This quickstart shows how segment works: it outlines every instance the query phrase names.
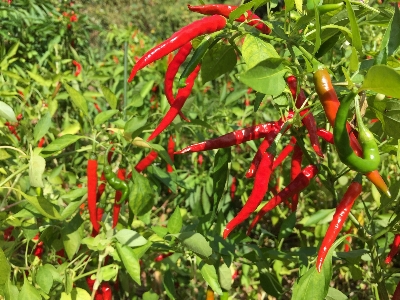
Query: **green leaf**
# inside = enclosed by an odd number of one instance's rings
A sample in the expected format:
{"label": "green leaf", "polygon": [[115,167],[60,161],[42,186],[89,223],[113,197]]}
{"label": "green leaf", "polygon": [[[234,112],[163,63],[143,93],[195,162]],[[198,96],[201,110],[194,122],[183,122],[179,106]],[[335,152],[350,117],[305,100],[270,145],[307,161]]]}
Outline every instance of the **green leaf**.
{"label": "green leaf", "polygon": [[254,102],[254,112],[257,112],[259,107],[266,95],[262,93],[258,93],[257,91]]}
{"label": "green leaf", "polygon": [[11,270],[11,267],[2,249],[0,247],[0,285],[2,285],[6,284],[9,278]]}
{"label": "green leaf", "polygon": [[204,236],[199,233],[191,232],[184,232],[177,235],[176,236],[181,242],[183,245],[197,254],[203,256],[203,257],[207,257],[211,256],[212,252],[212,248],[210,247],[209,243],[205,238]]}
{"label": "green leaf", "polygon": [[136,258],[132,249],[117,242],[116,244],[116,248],[119,256],[126,270],[133,280],[139,285],[141,285],[140,274],[140,267],[139,260]]}
{"label": "green leaf", "polygon": [[150,290],[146,292],[142,295],[142,299],[145,300],[159,300],[159,298],[158,294],[155,293],[151,290]]}
{"label": "green leaf", "polygon": [[133,169],[132,172],[132,178],[133,184],[130,192],[129,199],[129,207],[132,212],[136,215],[140,216],[145,214],[150,211],[154,203],[154,192],[152,188],[148,179]]}
{"label": "green leaf", "polygon": [[284,67],[281,63],[281,59],[274,59],[268,59],[259,64],[247,71],[238,75],[237,76],[241,82],[249,86],[258,92],[268,95],[276,96],[282,93],[286,86],[284,78],[284,74],[286,73],[286,69]]}
{"label": "green leaf", "polygon": [[6,53],[5,58],[9,59],[10,58],[14,56],[15,55],[16,55],[20,42],[19,41],[15,43],[9,48],[8,52],[7,50],[7,55]]}
{"label": "green leaf", "polygon": [[320,224],[324,224],[328,223],[332,220],[335,209],[320,209],[315,213],[305,220],[304,226],[310,226]]}
{"label": "green leaf", "polygon": [[[73,215],[86,200],[87,202],[87,197],[83,197],[83,198],[77,201],[73,201],[69,203],[67,207],[61,212],[61,220],[65,220]],[[86,193],[87,193],[87,189],[85,188],[86,189],[81,189]]]}
{"label": "green leaf", "polygon": [[29,177],[30,185],[34,187],[44,187],[43,181],[42,180],[42,176],[45,170],[46,163],[45,159],[41,156],[37,155],[32,152],[29,163]]}
{"label": "green leaf", "polygon": [[356,48],[360,56],[363,54],[362,49],[362,42],[360,33],[355,14],[351,6],[351,4],[349,0],[345,0],[346,2],[346,7],[350,24],[352,35],[352,46]]}
{"label": "green leaf", "polygon": [[51,117],[49,113],[47,113],[39,120],[34,129],[34,138],[35,142],[38,142],[48,131],[51,125]]}
{"label": "green leaf", "polygon": [[0,117],[2,117],[6,119],[7,121],[14,122],[18,122],[16,118],[15,114],[12,108],[7,104],[2,101],[0,101]]}
{"label": "green leaf", "polygon": [[235,67],[237,61],[236,54],[232,46],[224,44],[220,42],[221,43],[216,44],[213,48],[209,49],[203,58],[201,68],[201,76],[203,84],[214,79],[215,79],[221,75],[228,73]]}
{"label": "green leaf", "polygon": [[88,108],[86,99],[84,98],[82,94],[70,86],[68,84],[64,83],[64,86],[67,91],[67,92],[71,98],[72,101],[76,107],[80,110],[86,115],[88,115]]}
{"label": "green leaf", "polygon": [[231,22],[238,18],[243,14],[247,12],[247,10],[251,10],[254,5],[251,0],[250,2],[245,4],[241,5],[233,11],[230,13],[229,17],[229,21]]}
{"label": "green leaf", "polygon": [[283,292],[282,287],[277,278],[274,274],[267,272],[260,272],[260,284],[263,289],[267,294],[275,297],[279,299],[281,295]]}
{"label": "green leaf", "polygon": [[24,283],[19,294],[18,299],[19,300],[40,300],[42,299],[37,289],[32,286],[25,277],[24,282]]}
{"label": "green leaf", "polygon": [[53,284],[53,278],[52,274],[49,270],[49,269],[43,266],[40,266],[37,271],[35,278],[36,283],[38,284],[43,291],[48,295]]}
{"label": "green leaf", "polygon": [[133,138],[137,136],[141,133],[141,129],[146,125],[147,121],[147,116],[136,116],[138,117],[133,117],[125,124],[124,131],[126,134],[130,134],[130,137]]}
{"label": "green leaf", "polygon": [[359,63],[358,58],[357,51],[354,46],[353,48],[352,46],[352,52],[350,58],[349,68],[350,72],[354,73],[355,72],[358,70]]}
{"label": "green leaf", "polygon": [[219,281],[222,288],[229,291],[231,289],[232,281],[232,273],[230,268],[224,263],[222,263],[219,268],[218,273]]}
{"label": "green leaf", "polygon": [[321,23],[318,6],[318,1],[314,0],[314,5],[315,23],[315,31],[316,29],[315,36],[315,40],[313,54],[315,54],[319,49],[321,45]]}
{"label": "green leaf", "polygon": [[73,219],[68,222],[61,230],[61,235],[65,251],[69,259],[72,260],[75,254],[79,249],[82,240],[83,234],[83,225],[84,223],[80,215],[81,214],[76,214]]}
{"label": "green leaf", "polygon": [[144,245],[147,243],[147,240],[142,236],[140,234],[133,230],[126,229],[122,229],[114,236],[118,241],[118,242],[129,247],[136,247]]}
{"label": "green leaf", "polygon": [[113,116],[120,111],[116,110],[108,110],[103,112],[102,112],[97,115],[96,116],[94,120],[94,125],[100,125],[105,123]]}
{"label": "green leaf", "polygon": [[50,143],[47,147],[43,148],[42,152],[53,152],[63,150],[68,146],[74,143],[83,137],[80,136],[67,134],[66,134]]}
{"label": "green leaf", "polygon": [[326,296],[325,300],[344,300],[348,299],[348,297],[340,291],[334,288],[330,287],[329,287],[327,296]]}
{"label": "green leaf", "polygon": [[50,87],[52,85],[52,81],[44,79],[43,77],[39,75],[29,71],[27,71],[28,75],[37,83],[42,86]]}
{"label": "green leaf", "polygon": [[198,257],[197,256],[196,261],[196,262],[204,279],[207,283],[213,290],[213,291],[219,295],[222,295],[222,290],[219,283],[218,278],[218,276],[216,270],[214,266],[206,263]]}
{"label": "green leaf", "polygon": [[399,9],[397,5],[393,5],[395,6],[395,10],[393,18],[391,21],[391,25],[390,36],[388,44],[388,55],[393,55],[399,47],[400,45],[400,13]]}
{"label": "green leaf", "polygon": [[377,93],[379,93],[396,98],[400,98],[400,88],[399,90],[400,82],[400,74],[390,67],[383,65],[376,65],[371,67],[368,71],[366,75],[362,86],[360,90],[371,90]]}
{"label": "green leaf", "polygon": [[145,245],[133,248],[133,252],[136,258],[139,259],[144,255],[151,246],[152,244],[152,242],[148,241]]}
{"label": "green leaf", "polygon": [[17,189],[12,189],[15,191],[20,194],[42,214],[42,215],[51,219],[60,219],[61,217],[58,211],[54,205],[46,199],[43,197],[39,197],[28,195]]}
{"label": "green leaf", "polygon": [[170,270],[168,269],[167,269],[164,274],[163,279],[163,285],[167,294],[170,299],[176,299],[177,297],[175,289],[174,281],[173,280],[173,276]]}
{"label": "green leaf", "polygon": [[178,179],[176,173],[169,173],[158,167],[153,165],[147,168],[148,173],[155,177],[166,186],[170,189],[172,193],[176,193],[177,191],[177,185],[176,180]]}
{"label": "green leaf", "polygon": [[175,208],[175,210],[171,216],[168,221],[167,228],[169,232],[169,233],[174,234],[179,233],[182,228],[182,219],[179,206]]}
{"label": "green leaf", "polygon": [[113,92],[107,87],[103,85],[100,85],[101,90],[108,104],[110,105],[111,109],[115,110],[117,106],[117,98]]}
{"label": "green leaf", "polygon": [[400,139],[400,132],[398,129],[400,125],[400,104],[399,100],[389,99],[382,101],[368,101],[369,107],[372,111],[374,111],[377,117],[380,121],[382,125],[384,132],[388,135],[395,138]]}
{"label": "green leaf", "polygon": [[245,39],[241,50],[242,52],[243,58],[247,66],[247,70],[252,68],[261,62],[269,58],[280,58],[279,54],[278,54],[273,45],[270,44],[259,38],[249,34]]}
{"label": "green leaf", "polygon": [[282,239],[288,237],[293,231],[294,226],[295,228],[296,222],[296,213],[292,213],[284,220],[282,224],[279,232],[278,239]]}

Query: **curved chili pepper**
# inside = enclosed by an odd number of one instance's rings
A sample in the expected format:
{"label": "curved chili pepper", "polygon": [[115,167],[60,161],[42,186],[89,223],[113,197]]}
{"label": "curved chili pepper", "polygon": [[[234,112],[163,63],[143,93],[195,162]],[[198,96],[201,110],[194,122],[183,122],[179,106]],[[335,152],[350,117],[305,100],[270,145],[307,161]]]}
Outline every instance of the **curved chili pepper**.
{"label": "curved chili pepper", "polygon": [[[329,73],[326,69],[321,69],[315,72],[313,77],[316,91],[323,107],[328,120],[331,125],[334,126],[336,115],[340,105],[337,95],[333,87]],[[389,197],[392,197],[387,186],[383,179],[377,170],[365,174],[365,176],[379,189]],[[358,156],[362,156],[362,151],[357,139],[351,131],[351,128],[349,124],[347,124],[347,129],[350,134],[350,145]]]}
{"label": "curved chili pepper", "polygon": [[262,209],[258,212],[256,216],[252,222],[247,232],[248,235],[255,226],[261,219],[266,213],[274,208],[286,199],[288,199],[294,195],[299,193],[303,190],[309,185],[311,180],[315,177],[318,172],[318,168],[314,165],[310,165],[305,167],[299,175],[287,186],[282,190],[262,207]]}
{"label": "curved chili pepper", "polygon": [[[121,207],[122,200],[121,202],[122,194],[123,193],[119,190],[117,190],[115,194],[115,200],[113,208],[113,223],[112,228],[115,228],[118,223],[119,216]],[[123,181],[125,180],[125,174],[126,170],[124,169],[119,169],[117,173],[118,180],[119,179]]]}
{"label": "curved chili pepper", "polygon": [[290,140],[289,144],[284,147],[278,156],[274,161],[272,169],[276,169],[283,161],[293,150],[295,146],[296,142],[296,139],[293,135]]}
{"label": "curved chili pepper", "polygon": [[[312,113],[309,109],[305,109],[300,112],[300,114],[303,118],[302,117],[302,122],[309,132],[311,144],[316,154],[322,157],[324,156],[322,152],[317,134],[317,127],[315,119]],[[303,89],[299,88],[301,89],[297,95],[297,80],[295,76],[291,75],[286,80],[287,83],[292,95],[293,99],[295,99],[295,104],[296,108],[300,109],[306,101],[306,97]]]}
{"label": "curved chili pepper", "polygon": [[232,181],[230,188],[230,195],[231,199],[233,199],[235,195],[236,190],[237,186],[236,188],[237,180],[235,176],[234,178],[233,176]]}
{"label": "curved chili pepper", "polygon": [[260,164],[255,176],[255,179],[253,189],[247,201],[243,207],[237,215],[227,224],[223,233],[223,237],[225,240],[232,230],[233,230],[241,223],[247,219],[256,209],[263,199],[263,198],[268,190],[268,185],[269,181],[272,171],[272,167],[274,155],[269,153],[264,153]]}
{"label": "curved chili pepper", "polygon": [[333,133],[332,133],[329,131],[324,129],[318,128],[317,131],[317,135],[323,139],[327,142],[331,144],[335,144],[334,143]]}
{"label": "curved chili pepper", "polygon": [[226,26],[226,20],[223,16],[215,15],[214,16],[206,17],[200,20],[195,21],[192,23],[182,28],[176,32],[169,38],[158,45],[154,47],[143,55],[137,62],[133,68],[129,77],[128,82],[131,82],[135,76],[137,72],[149,64],[155,61],[180,48],[187,43],[195,38],[204,34],[212,33],[218,31],[222,29]]}
{"label": "curved chili pepper", "polygon": [[98,233],[100,229],[100,225],[97,221],[96,202],[96,198],[98,183],[97,171],[98,165],[97,159],[95,155],[91,154],[90,158],[87,164],[87,178],[88,200],[88,208],[89,212],[90,220],[92,224],[94,232]]}
{"label": "curved chili pepper", "polygon": [[[174,162],[174,154],[175,144],[174,140],[172,136],[170,136],[168,144],[167,149],[168,154],[172,162]],[[173,172],[173,167],[171,165],[167,164],[167,172],[169,173]]]}
{"label": "curved chili pepper", "polygon": [[[141,172],[144,170],[157,158],[158,154],[156,151],[152,150],[149,154],[140,161],[139,161],[135,167],[135,169],[137,172]],[[129,174],[128,177],[129,179],[131,176],[131,174]]]}
{"label": "curved chili pepper", "polygon": [[[294,147],[294,150],[292,155],[291,166],[291,179],[292,181],[302,172],[301,167],[303,153],[300,147],[296,144]],[[297,193],[292,196],[292,212],[296,211],[298,203],[299,193]]]}
{"label": "curved chili pepper", "polygon": [[393,243],[392,243],[390,251],[385,260],[385,263],[388,264],[389,264],[399,251],[400,249],[400,234],[396,234],[394,238]]}
{"label": "curved chili pepper", "polygon": [[332,222],[330,223],[326,234],[321,244],[318,254],[316,267],[320,273],[322,265],[329,250],[342,228],[353,205],[355,201],[362,192],[362,178],[360,174],[357,174],[353,181],[348,188],[339,204],[338,205],[335,211]]}
{"label": "curved chili pepper", "polygon": [[[170,106],[175,100],[173,93],[173,87],[174,79],[180,67],[186,59],[192,49],[192,45],[190,41],[180,48],[177,53],[173,58],[171,62],[168,66],[167,70],[165,74],[164,85],[164,92]],[[186,121],[189,121],[183,113],[179,111],[179,116]]]}
{"label": "curved chili pepper", "polygon": [[175,152],[175,154],[180,154],[211,150],[214,149],[225,148],[244,143],[251,140],[259,139],[266,136],[273,131],[276,137],[279,131],[276,122],[268,122],[266,123],[257,125],[234,131],[213,139],[208,140],[195,144],[188,146],[183,149],[179,151]]}
{"label": "curved chili pepper", "polygon": [[358,104],[356,106],[356,113],[359,130],[359,138],[363,151],[363,158],[356,155],[350,145],[349,136],[346,128],[347,116],[350,105],[352,101],[357,94],[356,92],[350,92],[342,101],[337,114],[333,132],[334,132],[334,141],[341,161],[352,169],[362,173],[370,172],[378,168],[380,161],[379,150],[372,134],[362,122]]}
{"label": "curved chili pepper", "polygon": [[167,113],[161,121],[157,128],[155,129],[147,140],[150,141],[156,137],[173,121],[180,111],[185,103],[191,92],[196,78],[200,69],[200,64],[196,68],[188,78],[186,82],[186,87],[179,89],[177,96],[171,107]]}
{"label": "curved chili pepper", "polygon": [[[189,10],[205,15],[219,15],[224,17],[229,18],[230,13],[234,11],[238,6],[229,5],[221,4],[209,4],[211,5],[206,5],[194,6],[188,5]],[[246,11],[247,18],[244,14],[239,17],[234,21],[241,22],[246,22],[247,25],[253,26],[261,32],[267,34],[267,35],[271,33],[271,29],[263,23],[261,21],[260,17],[255,14],[250,10]]]}
{"label": "curved chili pepper", "polygon": [[75,77],[79,77],[78,76],[81,72],[82,68],[81,64],[74,60],[72,62],[75,67],[76,65],[76,70],[74,74]]}

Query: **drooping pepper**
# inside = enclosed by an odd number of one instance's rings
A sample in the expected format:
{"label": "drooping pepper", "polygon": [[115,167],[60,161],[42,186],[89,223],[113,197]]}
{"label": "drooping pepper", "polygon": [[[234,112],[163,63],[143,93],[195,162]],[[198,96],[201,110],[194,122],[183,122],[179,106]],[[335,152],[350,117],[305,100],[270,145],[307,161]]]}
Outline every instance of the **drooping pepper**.
{"label": "drooping pepper", "polygon": [[332,222],[329,225],[328,229],[322,242],[319,250],[316,265],[318,272],[320,272],[322,265],[329,250],[336,238],[340,232],[355,201],[362,192],[362,176],[359,174],[357,174],[345,193],[342,199],[338,205],[335,211]]}
{"label": "drooping pepper", "polygon": [[334,133],[334,141],[341,161],[352,169],[358,172],[365,173],[376,170],[380,162],[379,150],[372,134],[363,123],[360,113],[359,107],[356,103],[356,114],[359,132],[359,140],[362,146],[363,152],[363,158],[356,155],[350,145],[349,136],[346,128],[347,116],[350,105],[357,94],[356,92],[352,91],[342,101],[336,116],[336,119],[333,131]]}
{"label": "drooping pepper", "polygon": [[400,249],[400,234],[396,234],[394,238],[393,243],[392,243],[390,251],[385,260],[385,263],[388,264],[391,262],[394,257],[395,256],[396,256]]}
{"label": "drooping pepper", "polygon": [[299,193],[307,187],[318,172],[318,168],[314,165],[310,165],[305,167],[299,175],[287,186],[282,190],[262,207],[262,208],[258,213],[252,222],[247,232],[248,235],[251,231],[266,213],[274,208],[286,199],[288,199],[294,195]]}
{"label": "drooping pepper", "polygon": [[[137,172],[141,172],[144,170],[157,158],[158,154],[156,151],[152,150],[149,154],[140,161],[139,161],[135,167],[134,167]],[[130,178],[131,174],[130,175],[129,173],[128,178]]]}
{"label": "drooping pepper", "polygon": [[92,153],[87,164],[87,179],[88,201],[88,207],[90,219],[94,232],[98,233],[100,229],[100,225],[97,221],[97,216],[96,205],[98,181],[97,172],[98,164],[96,156]]}
{"label": "drooping pepper", "polygon": [[231,199],[234,199],[235,194],[237,186],[236,187],[237,181],[236,177],[234,177],[233,176],[232,181],[230,188],[230,195]]}
{"label": "drooping pepper", "polygon": [[247,219],[255,210],[261,202],[268,190],[268,185],[269,181],[272,171],[272,167],[274,156],[273,154],[267,152],[264,153],[260,164],[255,176],[255,179],[253,189],[247,201],[239,213],[227,224],[223,233],[223,237],[225,240],[232,230],[233,230],[241,223]]}
{"label": "drooping pepper", "polygon": [[[297,144],[294,146],[294,150],[292,155],[291,166],[291,180],[293,181],[302,172],[301,167],[302,160],[303,154],[301,149]],[[292,196],[292,212],[296,211],[298,203],[299,193],[297,193]]]}
{"label": "drooping pepper", "polygon": [[284,147],[278,156],[274,161],[273,166],[273,170],[277,168],[283,161],[293,150],[295,146],[296,142],[296,138],[295,137],[291,137],[289,144]]}
{"label": "drooping pepper", "polygon": [[[121,206],[122,201],[121,200],[122,196],[122,192],[119,190],[117,190],[115,194],[115,200],[113,208],[113,221],[112,228],[115,228],[118,223]],[[123,181],[125,180],[125,174],[126,170],[122,168],[118,170],[117,175],[118,179],[119,179]]]}
{"label": "drooping pepper", "polygon": [[180,48],[193,39],[204,34],[209,34],[218,31],[222,29],[226,26],[226,19],[223,17],[218,15],[214,15],[196,21],[182,28],[176,32],[169,38],[158,45],[154,47],[144,54],[137,62],[133,68],[129,77],[128,82],[132,81],[138,71],[153,62],[159,59]]}
{"label": "drooping pepper", "polygon": [[[169,156],[172,162],[174,162],[174,155],[175,143],[173,137],[174,136],[170,136],[168,143],[167,150]],[[169,173],[173,172],[173,167],[171,165],[167,164],[167,172]]]}
{"label": "drooping pepper", "polygon": [[81,74],[82,67],[80,63],[74,60],[72,62],[73,64],[76,68],[76,70],[74,74],[75,77],[79,76],[80,72]]}
{"label": "drooping pepper", "polygon": [[331,144],[335,144],[334,143],[333,133],[332,133],[329,131],[324,129],[318,128],[317,131],[317,135],[323,139],[327,142]]}
{"label": "drooping pepper", "polygon": [[116,174],[114,173],[113,172],[111,166],[105,161],[104,165],[104,169],[103,171],[108,184],[110,184],[110,185],[113,189],[121,191],[122,193],[121,199],[119,201],[115,202],[120,205],[122,203],[128,198],[130,190],[128,184],[124,181],[118,178]]}

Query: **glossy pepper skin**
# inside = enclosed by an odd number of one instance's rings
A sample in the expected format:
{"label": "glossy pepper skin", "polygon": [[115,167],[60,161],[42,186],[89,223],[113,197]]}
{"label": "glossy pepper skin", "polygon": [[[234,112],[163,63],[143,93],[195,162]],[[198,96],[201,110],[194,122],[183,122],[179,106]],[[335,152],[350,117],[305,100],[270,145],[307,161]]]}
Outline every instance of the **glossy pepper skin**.
{"label": "glossy pepper skin", "polygon": [[356,92],[350,92],[343,100],[338,110],[333,131],[335,144],[340,160],[352,169],[358,172],[365,173],[376,170],[380,162],[379,150],[372,134],[362,122],[358,105],[356,105],[356,113],[359,130],[359,140],[362,146],[364,158],[357,156],[351,147],[348,133],[346,127],[348,110],[355,96],[357,95]]}
{"label": "glossy pepper skin", "polygon": [[[188,5],[189,10],[205,15],[219,15],[224,17],[229,18],[230,13],[234,11],[237,7],[237,6],[221,4],[212,4],[208,5],[202,5],[196,6]],[[246,22],[247,25],[253,26],[261,32],[267,35],[271,33],[271,29],[263,23],[261,21],[260,17],[255,14],[250,10],[246,11],[247,17],[243,14],[238,18],[234,21],[241,22]]]}
{"label": "glossy pepper skin", "polygon": [[134,78],[137,72],[146,66],[155,61],[162,58],[172,52],[180,48],[195,38],[202,35],[212,33],[223,29],[226,25],[226,19],[223,17],[218,15],[214,15],[196,21],[182,28],[176,32],[169,38],[158,45],[154,47],[144,54],[137,62],[133,68],[130,75],[128,82],[131,82]]}
{"label": "glossy pepper skin", "polygon": [[[139,161],[135,167],[135,169],[137,172],[141,172],[147,168],[158,156],[158,154],[156,151],[152,150],[149,154],[140,161]],[[129,174],[128,177],[129,178],[130,178]]]}
{"label": "glossy pepper skin", "polygon": [[234,131],[219,137],[201,142],[196,144],[191,145],[179,151],[175,152],[175,154],[180,154],[196,152],[209,150],[230,147],[234,145],[238,145],[246,142],[252,140],[259,139],[263,137],[272,132],[276,133],[275,136],[279,131],[276,122],[269,122],[263,124],[257,125]]}
{"label": "glossy pepper skin", "polygon": [[[302,172],[301,167],[302,159],[303,157],[303,153],[300,147],[296,144],[293,151],[291,163],[291,180],[293,181]],[[297,193],[292,196],[292,212],[296,211],[298,203],[299,193]]]}
{"label": "glossy pepper skin", "polygon": [[335,144],[334,143],[333,133],[327,130],[319,128],[318,130],[317,128],[317,135],[323,139],[327,142],[331,144]]}
{"label": "glossy pepper skin", "polygon": [[246,234],[250,234],[251,231],[266,213],[274,208],[278,205],[283,201],[288,199],[294,195],[299,193],[307,187],[310,183],[312,179],[316,176],[318,172],[318,168],[314,165],[309,165],[303,169],[301,173],[287,186],[282,190],[262,207],[262,209],[258,212],[256,216],[252,222]]}
{"label": "glossy pepper skin", "polygon": [[223,233],[223,238],[226,239],[230,233],[240,224],[248,218],[256,209],[263,199],[268,190],[268,185],[269,181],[272,171],[272,167],[274,156],[269,153],[264,153],[260,164],[255,176],[255,179],[253,189],[247,201],[243,207],[237,215],[227,224]]}
{"label": "glossy pepper skin", "polygon": [[278,156],[274,161],[272,169],[276,169],[283,161],[293,150],[295,146],[296,142],[296,138],[295,137],[291,137],[289,144],[286,145],[282,150]]}
{"label": "glossy pepper skin", "polygon": [[389,264],[399,251],[400,249],[400,234],[396,234],[394,238],[393,243],[392,243],[390,251],[385,260],[385,263],[388,264]]}
{"label": "glossy pepper skin", "polygon": [[88,207],[90,219],[94,231],[98,233],[100,229],[100,225],[97,221],[97,216],[96,205],[98,182],[97,172],[98,164],[96,156],[92,154],[89,159],[87,165],[87,178],[88,200]]}
{"label": "glossy pepper skin", "polygon": [[[322,157],[324,156],[321,149],[317,133],[317,125],[314,117],[312,113],[309,109],[305,109],[300,112],[300,115],[303,117],[302,122],[307,129],[309,133],[310,139],[311,144],[316,154]],[[295,101],[296,108],[300,109],[306,101],[306,97],[303,89],[300,88],[298,95],[297,92],[297,80],[295,76],[291,75],[292,76],[287,77],[286,81],[291,92],[292,96]]]}
{"label": "glossy pepper skin", "polygon": [[200,70],[200,65],[198,65],[194,71],[189,76],[186,81],[186,87],[179,89],[177,96],[171,107],[167,113],[161,121],[157,128],[155,129],[147,140],[150,141],[159,135],[164,129],[168,127],[179,113],[185,103],[191,92],[196,78]]}
{"label": "glossy pepper skin", "polygon": [[353,205],[355,201],[362,192],[362,184],[361,180],[362,178],[360,174],[358,174],[348,188],[339,204],[338,205],[335,211],[332,222],[329,225],[328,229],[319,249],[316,265],[318,272],[320,272],[323,263],[330,248],[336,239],[342,228]]}
{"label": "glossy pepper skin", "polygon": [[[165,74],[164,85],[164,92],[168,101],[171,106],[175,99],[173,92],[173,85],[175,77],[178,72],[179,68],[184,62],[192,50],[192,45],[190,41],[180,48],[168,66],[167,70]],[[186,121],[189,121],[183,113],[179,111],[179,116]]]}
{"label": "glossy pepper skin", "polygon": [[[340,105],[337,95],[333,87],[330,76],[327,69],[320,69],[314,73],[313,77],[315,88],[325,112],[327,118],[330,124],[334,126],[336,115]],[[386,184],[381,176],[377,170],[365,174],[365,176],[379,189],[389,197],[391,197],[389,190]],[[362,155],[361,147],[358,142],[354,134],[351,131],[350,136],[350,144],[353,149],[358,156]],[[349,133],[351,129],[350,124],[347,124],[347,129]]]}

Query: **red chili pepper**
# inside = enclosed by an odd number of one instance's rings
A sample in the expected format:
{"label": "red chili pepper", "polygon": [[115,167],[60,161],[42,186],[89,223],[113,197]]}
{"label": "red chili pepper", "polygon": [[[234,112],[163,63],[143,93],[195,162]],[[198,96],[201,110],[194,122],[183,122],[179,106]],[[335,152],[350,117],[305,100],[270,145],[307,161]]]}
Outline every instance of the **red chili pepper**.
{"label": "red chili pepper", "polygon": [[385,260],[385,263],[388,264],[389,264],[399,251],[400,249],[400,234],[396,234],[395,236],[389,253]]}
{"label": "red chili pepper", "polygon": [[[168,101],[171,106],[175,100],[173,93],[173,87],[174,79],[180,67],[186,59],[192,50],[192,46],[191,41],[182,46],[179,50],[170,63],[165,74],[164,85],[164,92]],[[186,121],[189,121],[183,113],[179,111],[179,116]]]}
{"label": "red chili pepper", "polygon": [[65,250],[63,249],[61,249],[57,251],[56,254],[56,256],[57,254],[60,258],[57,259],[58,264],[62,264],[63,260],[62,259],[60,259],[65,257]]}
{"label": "red chili pepper", "polygon": [[324,129],[318,128],[317,131],[317,135],[323,139],[327,142],[331,144],[335,144],[334,143],[333,133]]}
{"label": "red chili pepper", "polygon": [[[302,172],[301,167],[302,160],[303,154],[301,149],[297,144],[294,146],[294,150],[292,155],[291,166],[291,179],[292,181]],[[292,196],[292,212],[296,211],[298,203],[299,193],[297,193]]]}
{"label": "red chili pepper", "polygon": [[159,59],[180,48],[190,41],[197,37],[205,34],[209,34],[223,29],[226,25],[226,19],[221,16],[216,15],[214,16],[206,17],[200,20],[195,21],[192,23],[182,28],[176,32],[169,38],[160,44],[154,47],[143,55],[135,65],[132,70],[129,78],[128,82],[132,81],[138,71],[153,62]]}
{"label": "red chili pepper", "polygon": [[97,220],[97,216],[96,205],[98,181],[97,173],[98,163],[96,158],[93,153],[87,163],[87,178],[88,200],[88,207],[90,219],[93,227],[93,231],[97,234],[100,230],[100,226]]}
{"label": "red chili pepper", "polygon": [[[310,141],[313,148],[317,155],[321,157],[324,156],[322,152],[317,134],[317,127],[315,119],[312,113],[309,109],[305,109],[300,112],[300,114],[303,118],[302,117],[302,122],[308,130],[310,137]],[[296,108],[300,109],[306,101],[306,97],[303,89],[301,89],[297,95],[297,80],[295,76],[289,76],[286,80],[292,95],[293,99],[295,99],[295,104]]]}
{"label": "red chili pepper", "polygon": [[107,282],[102,282],[101,287],[102,299],[105,300],[112,300],[112,292],[110,284]]}
{"label": "red chili pepper", "polygon": [[13,241],[16,239],[12,236],[12,232],[14,228],[15,227],[12,226],[8,227],[8,228],[4,230],[3,236],[5,241]]}
{"label": "red chili pepper", "polygon": [[203,163],[204,159],[202,154],[199,154],[198,159],[198,164],[201,166]]}
{"label": "red chili pepper", "polygon": [[147,140],[150,141],[156,137],[173,121],[180,111],[185,103],[190,94],[194,84],[194,82],[200,70],[200,64],[195,69],[189,76],[186,81],[186,87],[179,89],[177,96],[171,107],[167,113],[161,121],[157,128],[155,129]]}
{"label": "red chili pepper", "polygon": [[392,300],[400,300],[400,282],[399,282],[396,287],[395,291],[393,295]]}
{"label": "red chili pepper", "polygon": [[45,142],[46,141],[44,137],[42,137],[38,144],[38,147],[41,148],[42,148]]}
{"label": "red chili pepper", "polygon": [[247,232],[248,236],[251,231],[266,213],[274,208],[286,199],[288,199],[294,195],[301,192],[303,190],[309,185],[311,180],[315,177],[318,172],[318,168],[314,165],[310,165],[305,167],[299,175],[287,186],[263,206],[254,219],[251,224]]}
{"label": "red chili pepper", "polygon": [[11,133],[16,137],[19,142],[20,140],[20,138],[17,132],[16,131],[16,126],[8,125],[8,128]]}
{"label": "red chili pepper", "polygon": [[[350,250],[350,245],[352,241],[352,237],[350,236],[348,236],[344,239],[349,243],[345,243],[344,248],[344,252],[349,252]],[[352,229],[351,227],[350,229],[345,232],[347,234],[351,233]]]}
{"label": "red chili pepper", "polygon": [[102,111],[98,104],[96,103],[94,103],[95,108],[98,112],[99,113],[103,112]]}
{"label": "red chili pepper", "polygon": [[296,138],[293,136],[290,141],[288,145],[285,146],[278,156],[274,161],[273,166],[273,170],[277,168],[290,153],[291,152],[292,152],[295,146],[296,142]]}
{"label": "red chili pepper", "polygon": [[269,122],[267,123],[261,124],[234,131],[219,137],[188,146],[180,151],[175,152],[175,154],[179,154],[195,152],[203,151],[222,148],[230,147],[234,145],[238,145],[244,143],[248,141],[262,138],[267,137],[269,133],[276,136],[280,130],[277,126],[277,122]]}
{"label": "red chili pepper", "polygon": [[[206,5],[194,6],[188,5],[189,10],[205,15],[220,15],[229,18],[230,13],[235,10],[237,6],[221,4],[209,4],[211,5]],[[245,22],[249,25],[254,27],[263,33],[267,34],[271,34],[271,29],[267,26],[261,21],[260,17],[255,14],[249,9],[244,16],[244,14],[234,20],[240,22]]]}
{"label": "red chili pepper", "polygon": [[78,20],[78,18],[76,14],[72,15],[70,18],[70,22],[77,22]]}
{"label": "red chili pepper", "polygon": [[34,252],[33,254],[40,259],[42,258],[44,250],[43,243],[43,241],[40,241],[36,246],[35,250],[34,248]]}
{"label": "red chili pepper", "polygon": [[[117,203],[119,202],[122,196],[122,192],[118,190],[117,190],[115,194],[115,200],[113,208],[113,223],[112,228],[115,228],[118,223],[119,216],[121,207],[121,205]],[[119,169],[117,173],[117,177],[122,180],[125,180],[125,174],[126,170],[124,169]]]}
{"label": "red chili pepper", "polygon": [[223,238],[226,239],[230,232],[249,217],[251,213],[255,211],[255,210],[261,202],[266,193],[268,189],[268,185],[269,181],[272,171],[272,167],[274,156],[269,153],[264,153],[260,164],[255,176],[254,186],[249,198],[239,213],[227,224],[223,233]]}
{"label": "red chili pepper", "polygon": [[76,65],[76,70],[74,74],[75,78],[76,77],[81,73],[82,68],[81,64],[74,60],[72,62],[75,67]]}
{"label": "red chili pepper", "polygon": [[158,255],[154,260],[155,262],[159,262],[170,256],[174,254],[173,252],[168,252],[170,253],[166,253]]}
{"label": "red chili pepper", "polygon": [[144,170],[157,158],[158,154],[157,152],[153,150],[145,157],[135,166],[135,170],[138,172],[142,172]]}
{"label": "red chili pepper", "polygon": [[322,265],[329,250],[342,228],[353,205],[355,201],[362,192],[362,178],[361,174],[358,174],[348,188],[343,197],[341,201],[337,207],[332,221],[329,225],[327,232],[321,244],[318,254],[316,267],[320,273]]}
{"label": "red chili pepper", "polygon": [[[175,144],[174,140],[172,136],[170,136],[168,144],[167,151],[172,162],[174,162],[174,152]],[[167,172],[169,173],[173,172],[173,167],[171,165],[167,164]]]}
{"label": "red chili pepper", "polygon": [[235,195],[236,189],[236,185],[237,181],[235,176],[234,178],[233,176],[232,181],[230,188],[230,195],[231,199],[233,199]]}
{"label": "red chili pepper", "polygon": [[23,117],[22,113],[18,114],[16,117],[17,121],[20,121],[24,118]]}

